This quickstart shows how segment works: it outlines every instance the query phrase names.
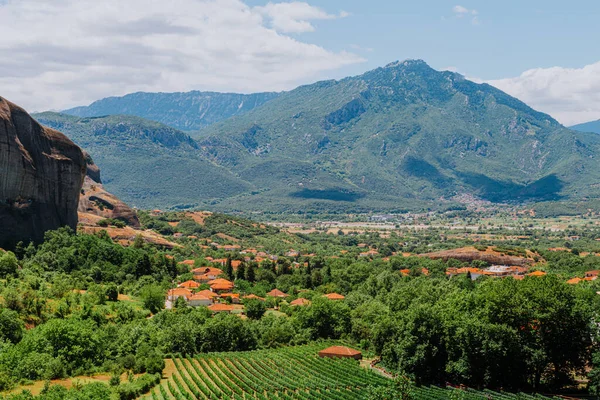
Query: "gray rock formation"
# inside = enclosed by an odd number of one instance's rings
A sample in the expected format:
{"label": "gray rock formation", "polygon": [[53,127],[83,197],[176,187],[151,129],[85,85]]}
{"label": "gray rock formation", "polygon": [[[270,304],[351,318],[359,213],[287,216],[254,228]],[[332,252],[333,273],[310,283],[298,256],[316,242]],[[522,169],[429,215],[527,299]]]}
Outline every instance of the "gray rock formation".
{"label": "gray rock formation", "polygon": [[41,241],[46,231],[66,226],[76,229],[78,218],[77,212],[80,193],[86,172],[86,162],[80,148],[60,132],[42,126],[29,116],[25,110],[0,97],[0,247],[10,248],[20,241]]}

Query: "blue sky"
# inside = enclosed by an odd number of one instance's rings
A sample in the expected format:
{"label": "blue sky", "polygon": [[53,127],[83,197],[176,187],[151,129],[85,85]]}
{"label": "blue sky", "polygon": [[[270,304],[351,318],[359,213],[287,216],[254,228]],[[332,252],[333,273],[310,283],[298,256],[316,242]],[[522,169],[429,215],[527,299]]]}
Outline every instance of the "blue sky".
{"label": "blue sky", "polygon": [[[600,61],[600,0],[581,1],[540,0],[462,1],[429,0],[425,1],[377,0],[314,0],[309,3],[334,14],[342,9],[351,15],[332,21],[315,21],[315,32],[297,34],[297,38],[337,50],[350,50],[358,53],[369,60],[364,64],[347,68],[339,74],[355,73],[381,66],[396,59],[417,58],[423,59],[435,68],[455,67],[467,75],[487,79],[499,79],[517,75],[528,69],[558,66],[565,67],[580,67]],[[452,9],[458,5],[477,12],[479,24],[473,24],[468,15],[458,18]],[[251,0],[246,3],[260,6],[264,1]],[[355,50],[353,44],[373,51]]]}
{"label": "blue sky", "polygon": [[489,83],[551,115],[566,125],[600,119],[600,54],[597,41],[600,36],[600,1],[516,0],[493,1],[465,0],[392,1],[388,0],[126,0],[0,0],[0,94],[30,110],[58,110],[86,104],[101,98],[139,91],[164,92],[199,90],[238,92],[281,91],[320,80],[356,75],[396,60],[419,57],[437,69],[452,69],[475,81]]}

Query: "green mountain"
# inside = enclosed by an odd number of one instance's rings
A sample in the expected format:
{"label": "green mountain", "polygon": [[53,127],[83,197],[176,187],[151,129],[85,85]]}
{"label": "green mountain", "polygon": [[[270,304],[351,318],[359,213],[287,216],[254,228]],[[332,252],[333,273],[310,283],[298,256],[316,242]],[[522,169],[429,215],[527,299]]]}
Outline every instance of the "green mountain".
{"label": "green mountain", "polygon": [[599,197],[600,174],[597,159],[600,142],[598,135],[578,133],[565,128],[549,116],[532,109],[522,102],[487,84],[476,84],[455,73],[435,71],[419,59],[390,64],[358,76],[336,81],[325,81],[297,88],[245,114],[208,127],[197,134],[202,153],[218,164],[228,168],[265,191],[248,199],[224,202],[232,207],[258,208],[260,204],[297,204],[305,207],[317,201],[356,207],[382,206],[392,208],[421,201],[436,203],[459,194],[469,193],[494,202],[556,200],[566,198]]}
{"label": "green mountain", "polygon": [[600,120],[598,120],[571,126],[570,129],[571,129],[582,132],[590,132],[600,134]]}
{"label": "green mountain", "polygon": [[[79,118],[49,113],[36,115],[41,122],[64,132],[91,154],[102,169],[107,189],[127,202],[140,207],[202,207],[221,211],[268,212],[341,212],[396,211],[455,206],[454,196],[468,194],[494,202],[578,201],[600,197],[600,170],[597,159],[600,153],[600,135],[569,130],[547,115],[536,111],[520,101],[487,84],[476,84],[455,73],[432,70],[424,61],[409,60],[393,63],[358,76],[306,85],[282,94],[247,112],[213,124],[193,134],[194,140],[181,131],[136,117]],[[157,119],[167,119],[174,111],[168,108],[154,110]]]}
{"label": "green mountain", "polygon": [[249,191],[251,185],[234,176],[231,172],[208,161],[200,154],[198,144],[185,133],[159,123],[129,116],[117,116],[86,118],[79,118],[62,114],[47,112],[32,115],[42,124],[61,131],[93,156],[96,164],[101,168],[104,185],[108,190],[132,206],[143,208],[170,207],[177,206],[194,207],[234,196],[239,193]]}
{"label": "green mountain", "polygon": [[192,91],[183,93],[135,93],[120,97],[111,97],[96,101],[88,106],[73,108],[62,112],[66,114],[81,117],[91,117],[113,115],[132,115],[163,123],[175,128],[186,131],[197,130],[235,115],[240,115],[253,109],[278,96],[278,93],[261,93],[251,94],[221,93]]}

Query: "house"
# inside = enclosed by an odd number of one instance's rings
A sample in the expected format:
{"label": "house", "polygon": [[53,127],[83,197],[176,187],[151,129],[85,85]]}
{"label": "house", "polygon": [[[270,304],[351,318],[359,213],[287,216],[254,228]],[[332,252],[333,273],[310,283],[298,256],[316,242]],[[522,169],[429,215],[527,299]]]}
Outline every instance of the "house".
{"label": "house", "polygon": [[311,304],[311,301],[308,300],[304,298],[298,298],[290,303],[290,306],[306,306]]}
{"label": "house", "polygon": [[188,281],[186,281],[178,285],[178,287],[182,288],[191,289],[189,290],[197,288],[201,285],[195,281],[191,280]]}
{"label": "house", "polygon": [[285,298],[289,295],[277,289],[274,289],[266,294],[268,295],[266,296],[270,297],[281,298]]}
{"label": "house", "polygon": [[213,304],[213,299],[203,295],[197,293],[192,295],[188,298],[188,305],[195,307],[200,306],[209,306]]}
{"label": "house", "polygon": [[330,294],[325,294],[324,297],[330,300],[344,300],[345,298],[346,297],[340,294],[334,293],[328,293]]}
{"label": "house", "polygon": [[234,271],[238,271],[237,270],[242,263],[242,261],[238,260],[232,260],[231,262],[232,268]]}
{"label": "house", "polygon": [[241,249],[241,246],[239,245],[232,245],[231,244],[227,245],[218,246],[216,247],[225,250],[223,251],[228,251],[232,252]]}
{"label": "house", "polygon": [[214,313],[225,312],[230,313],[233,311],[234,307],[231,305],[217,303],[209,306],[207,308]]}
{"label": "house", "polygon": [[226,292],[228,293],[222,293],[218,296],[222,299],[231,298],[231,302],[234,304],[239,304],[240,302],[240,295],[236,293]]}
{"label": "house", "polygon": [[319,357],[336,358],[351,358],[357,360],[361,360],[362,356],[361,352],[344,346],[333,346],[318,352]]}
{"label": "house", "polygon": [[531,276],[539,277],[547,275],[546,272],[540,271],[535,271],[526,275]]}
{"label": "house", "polygon": [[377,250],[370,250],[366,252],[361,252],[359,255],[359,257],[365,257],[374,256],[378,254],[379,254]]}
{"label": "house", "polygon": [[185,260],[178,263],[184,265],[191,267],[193,267],[195,264],[195,260]]}
{"label": "house", "polygon": [[173,288],[175,289],[170,289],[167,293],[167,300],[171,301],[172,302],[176,301],[179,297],[183,297],[187,301],[188,298],[192,296],[192,292],[189,290],[185,288]]}
{"label": "house", "polygon": [[227,292],[232,290],[234,286],[233,282],[230,281],[226,279],[221,278],[217,278],[219,279],[212,280],[208,282],[208,283],[210,287],[211,291],[219,293],[220,292]]}
{"label": "house", "polygon": [[580,278],[576,277],[571,279],[570,279],[565,282],[568,284],[572,284],[572,285],[580,283],[583,280]]}
{"label": "house", "polygon": [[197,268],[192,271],[194,278],[197,282],[204,283],[217,279],[223,272],[221,269],[212,267],[200,267],[202,268]]}
{"label": "house", "polygon": [[246,299],[249,300],[255,299],[263,301],[265,301],[265,299],[254,294],[250,294],[250,295],[243,296],[243,299],[246,300]]}
{"label": "house", "polygon": [[202,290],[196,293],[197,294],[210,298],[214,300],[214,299],[219,296],[215,293],[209,290]]}
{"label": "house", "polygon": [[598,277],[599,271],[600,270],[593,270],[585,273],[585,277]]}

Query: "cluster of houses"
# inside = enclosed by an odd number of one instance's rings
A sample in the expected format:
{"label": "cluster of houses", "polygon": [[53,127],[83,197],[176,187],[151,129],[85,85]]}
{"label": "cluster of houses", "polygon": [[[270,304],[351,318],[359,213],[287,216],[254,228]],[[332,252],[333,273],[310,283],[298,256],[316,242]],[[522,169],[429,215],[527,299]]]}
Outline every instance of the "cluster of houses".
{"label": "cluster of houses", "polygon": [[[214,312],[232,312],[235,308],[234,304],[240,304],[242,300],[246,300],[255,299],[263,301],[267,299],[251,294],[240,297],[240,293],[233,293],[234,283],[226,279],[219,277],[224,273],[221,269],[213,267],[201,267],[192,269],[193,279],[180,283],[177,287],[170,289],[167,293],[165,306],[170,309],[179,298],[183,298],[188,305],[194,307],[205,306]],[[274,289],[266,294],[267,297],[278,299],[287,299],[290,295],[278,289]],[[310,300],[299,298],[290,303],[290,306],[305,306],[311,304]],[[330,293],[323,296],[331,300],[343,300],[345,296],[335,293]],[[208,285],[210,289],[199,290],[202,284]],[[193,266],[193,261],[189,260],[181,263]]]}
{"label": "cluster of houses", "polygon": [[582,278],[576,277],[571,279],[566,282],[568,284],[578,284],[581,282],[590,281],[594,281],[598,279],[598,275],[599,271],[597,270],[592,270],[594,271],[590,271],[586,272],[584,277]]}

